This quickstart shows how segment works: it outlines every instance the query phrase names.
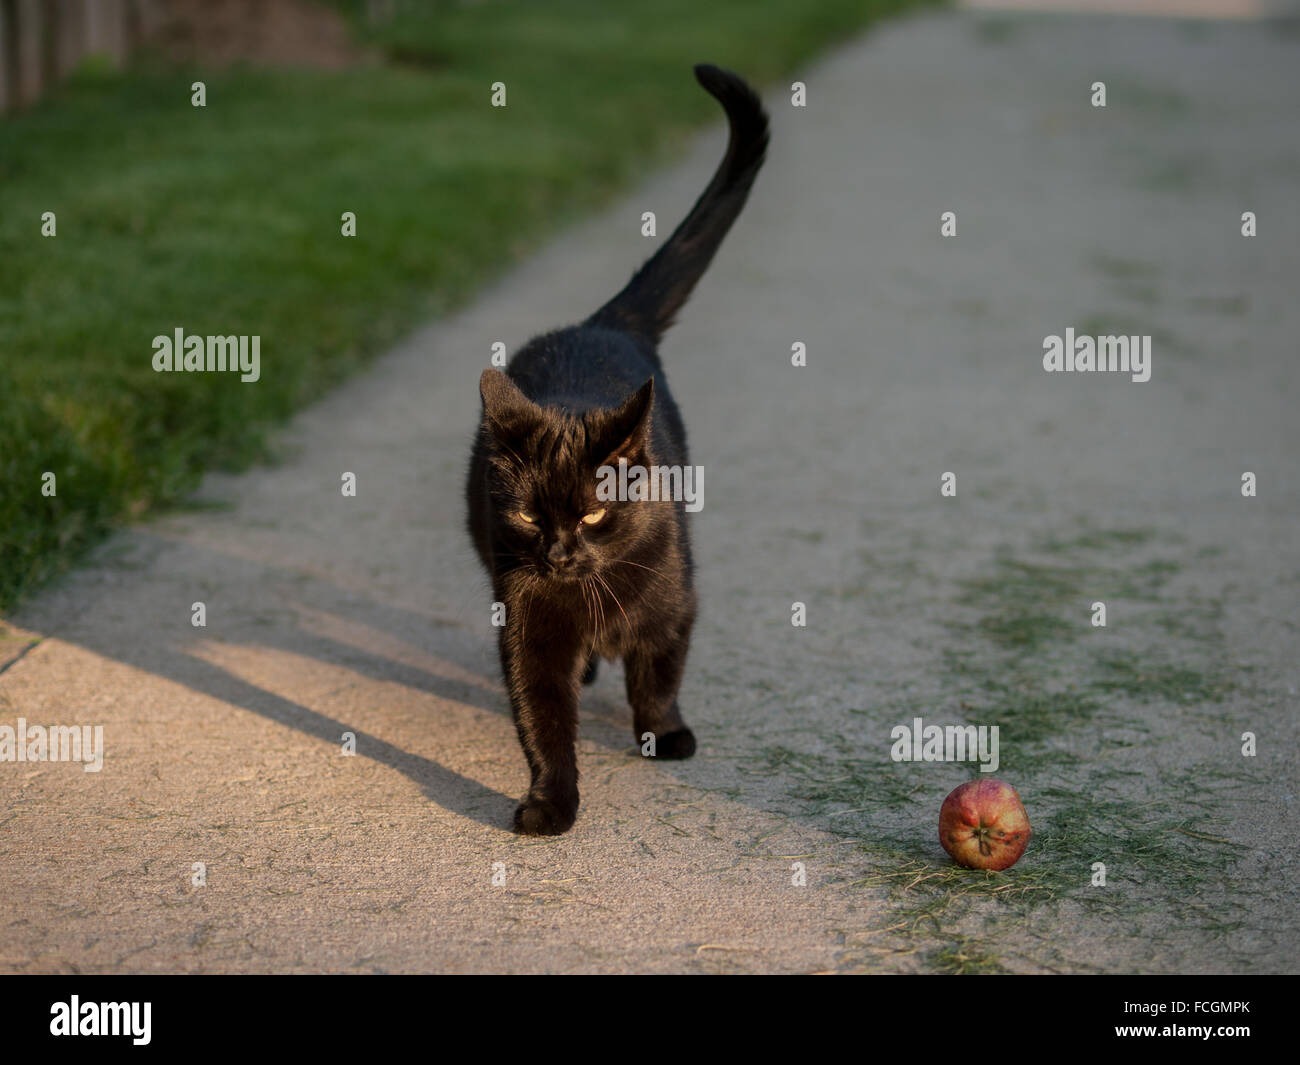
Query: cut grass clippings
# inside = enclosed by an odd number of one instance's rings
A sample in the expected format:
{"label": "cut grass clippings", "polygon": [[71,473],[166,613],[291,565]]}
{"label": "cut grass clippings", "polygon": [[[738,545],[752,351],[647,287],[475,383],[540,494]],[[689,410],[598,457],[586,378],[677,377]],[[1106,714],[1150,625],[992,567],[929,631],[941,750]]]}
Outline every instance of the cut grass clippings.
{"label": "cut grass clippings", "polygon": [[[1149,529],[1092,530],[996,553],[982,572],[962,582],[948,627],[955,639],[940,659],[951,701],[945,706],[912,703],[892,708],[890,727],[919,715],[928,721],[999,726],[1001,745],[998,775],[1014,783],[1030,805],[1034,832],[1027,858],[1003,873],[960,869],[943,855],[937,839],[937,804],[946,792],[979,772],[972,765],[928,765],[923,776],[910,764],[863,757],[862,736],[827,737],[816,754],[772,745],[745,772],[782,774],[804,813],[855,843],[868,867],[855,886],[885,893],[889,903],[882,925],[849,938],[840,964],[870,968],[910,956],[928,972],[972,973],[1051,968],[1087,971],[1092,963],[1064,939],[1036,931],[1065,916],[1151,943],[1154,970],[1158,952],[1180,949],[1169,928],[1185,928],[1229,951],[1249,919],[1249,908],[1205,902],[1240,857],[1221,816],[1222,802],[1254,783],[1249,768],[1217,760],[1177,768],[1133,756],[1133,749],[1158,750],[1171,718],[1220,730],[1224,702],[1242,686],[1241,673],[1222,660],[1221,605],[1175,583],[1188,550],[1182,541]],[[1122,620],[1125,648],[1091,625],[1091,604],[1100,599]],[[887,750],[889,732],[877,719],[872,742]],[[1155,722],[1137,709],[1148,705],[1160,715]]]}

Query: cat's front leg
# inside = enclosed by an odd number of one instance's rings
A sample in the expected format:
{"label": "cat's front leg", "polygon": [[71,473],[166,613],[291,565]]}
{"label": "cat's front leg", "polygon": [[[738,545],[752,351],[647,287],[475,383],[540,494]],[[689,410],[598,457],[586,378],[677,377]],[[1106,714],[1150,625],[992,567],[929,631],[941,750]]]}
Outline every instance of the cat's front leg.
{"label": "cat's front leg", "polygon": [[514,814],[514,831],[532,835],[558,835],[568,830],[575,821],[579,804],[576,752],[579,673],[586,663],[580,638],[561,623],[513,627],[508,620],[500,642],[502,666],[518,735],[531,772],[531,785]]}

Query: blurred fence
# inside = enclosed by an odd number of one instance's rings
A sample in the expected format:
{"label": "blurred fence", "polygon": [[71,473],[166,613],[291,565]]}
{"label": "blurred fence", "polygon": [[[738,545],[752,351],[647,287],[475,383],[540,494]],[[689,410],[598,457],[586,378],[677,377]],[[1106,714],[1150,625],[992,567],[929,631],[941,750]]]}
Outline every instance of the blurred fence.
{"label": "blurred fence", "polygon": [[151,18],[156,18],[156,0],[0,0],[0,110],[14,111],[39,99],[49,87],[77,66],[87,55],[98,54],[119,66],[139,40]]}
{"label": "blurred fence", "polygon": [[[0,0],[0,113],[13,112],[38,100],[49,88],[93,54],[118,67],[143,43],[162,43],[166,48],[192,44],[196,36],[225,45],[225,59],[234,52],[265,58],[264,52],[283,52],[294,58],[287,38],[311,39],[327,29],[336,39],[348,35],[341,11],[348,10],[373,24],[390,20],[397,12],[412,7],[411,0],[354,0],[350,5],[324,4],[310,0]],[[260,35],[274,38],[259,52],[247,43]]]}

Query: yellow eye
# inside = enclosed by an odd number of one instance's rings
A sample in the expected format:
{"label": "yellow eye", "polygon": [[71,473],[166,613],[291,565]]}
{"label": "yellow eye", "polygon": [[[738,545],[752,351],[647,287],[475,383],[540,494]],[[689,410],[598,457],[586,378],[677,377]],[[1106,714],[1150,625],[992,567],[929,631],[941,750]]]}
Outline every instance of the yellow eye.
{"label": "yellow eye", "polygon": [[584,525],[594,525],[602,520],[606,513],[606,509],[603,508],[584,515],[581,520]]}
{"label": "yellow eye", "polygon": [[529,512],[521,510],[522,511],[517,512],[517,516],[523,521],[529,524],[534,524],[536,520],[536,516]]}

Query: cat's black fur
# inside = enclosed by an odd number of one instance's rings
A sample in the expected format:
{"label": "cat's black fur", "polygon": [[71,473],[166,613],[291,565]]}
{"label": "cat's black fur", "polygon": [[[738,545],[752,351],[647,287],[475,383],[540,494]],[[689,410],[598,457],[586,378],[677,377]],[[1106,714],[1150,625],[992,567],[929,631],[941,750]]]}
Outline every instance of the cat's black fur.
{"label": "cat's black fur", "polygon": [[[656,349],[740,211],[765,155],[768,120],[755,93],[735,74],[700,64],[695,77],[726,109],[731,132],[726,155],[705,191],[673,235],[615,297],[582,324],[534,338],[513,357],[504,373],[490,368],[481,375],[482,420],[472,451],[468,483],[469,531],[505,613],[498,649],[517,731],[531,772],[531,785],[514,815],[517,832],[558,835],[572,827],[579,804],[576,746],[579,683],[594,680],[598,658],[623,658],[636,739],[653,732],[657,758],[689,758],[696,739],[681,717],[677,697],[696,609],[688,528],[683,501],[603,502],[596,499],[597,468],[626,457],[630,466],[685,466],[689,463],[683,421],[672,399]],[[604,517],[590,526],[581,519],[604,508]]]}

